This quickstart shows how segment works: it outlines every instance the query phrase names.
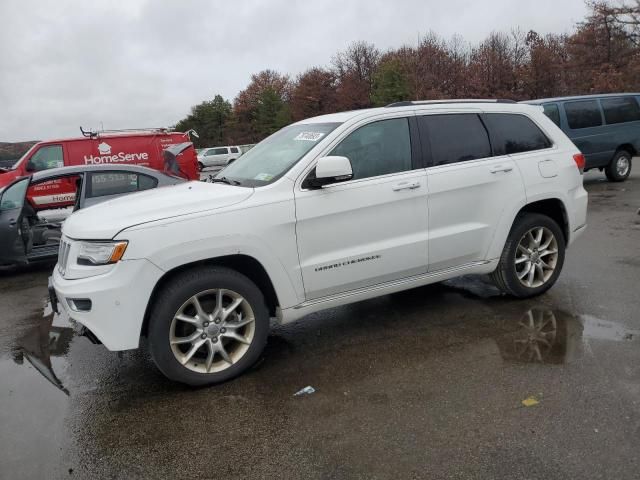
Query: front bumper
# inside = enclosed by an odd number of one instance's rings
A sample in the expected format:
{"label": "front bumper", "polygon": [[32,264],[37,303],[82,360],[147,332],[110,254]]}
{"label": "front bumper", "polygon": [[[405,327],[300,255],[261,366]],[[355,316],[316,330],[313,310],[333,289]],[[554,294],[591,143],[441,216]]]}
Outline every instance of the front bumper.
{"label": "front bumper", "polygon": [[[113,269],[104,274],[86,278],[71,280],[63,278],[56,267],[51,280],[53,291],[51,298],[53,307],[55,299],[59,309],[63,308],[70,317],[87,328],[110,350],[124,350],[138,348],[142,324],[149,299],[154,287],[164,272],[146,259],[119,261]],[[68,299],[87,299],[91,301],[91,309],[87,311],[76,311],[71,308]]]}

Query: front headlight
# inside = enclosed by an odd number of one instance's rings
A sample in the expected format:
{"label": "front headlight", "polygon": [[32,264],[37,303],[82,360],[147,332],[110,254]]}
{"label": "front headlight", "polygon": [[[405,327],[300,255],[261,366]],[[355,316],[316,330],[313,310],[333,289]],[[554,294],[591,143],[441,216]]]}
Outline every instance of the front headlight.
{"label": "front headlight", "polygon": [[112,264],[118,262],[122,257],[127,247],[127,241],[101,242],[90,242],[78,241],[77,260],[77,264],[89,266]]}

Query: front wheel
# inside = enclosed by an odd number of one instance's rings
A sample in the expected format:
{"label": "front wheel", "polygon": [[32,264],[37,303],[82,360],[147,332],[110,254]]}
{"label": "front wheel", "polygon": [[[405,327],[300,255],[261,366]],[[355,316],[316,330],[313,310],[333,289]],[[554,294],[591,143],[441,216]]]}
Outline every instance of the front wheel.
{"label": "front wheel", "polygon": [[624,181],[630,174],[632,157],[630,153],[625,150],[618,150],[615,154],[610,162],[605,169],[606,176],[609,181],[618,182]]}
{"label": "front wheel", "polygon": [[170,379],[193,386],[198,386],[223,382],[240,374],[252,365],[259,357],[265,345],[269,328],[269,315],[262,292],[247,277],[233,270],[217,267],[209,267],[188,271],[176,277],[159,292],[156,301],[151,310],[149,329],[149,346],[152,358],[161,372]]}
{"label": "front wheel", "polygon": [[565,241],[563,233],[555,221],[544,215],[532,213],[527,213],[517,217],[505,244],[498,266],[492,275],[495,284],[506,293],[521,298],[526,298],[542,294],[555,283],[563,266],[565,254]]}
{"label": "front wheel", "polygon": [[201,172],[204,168],[204,166],[202,162],[198,161],[197,166],[198,171]]}

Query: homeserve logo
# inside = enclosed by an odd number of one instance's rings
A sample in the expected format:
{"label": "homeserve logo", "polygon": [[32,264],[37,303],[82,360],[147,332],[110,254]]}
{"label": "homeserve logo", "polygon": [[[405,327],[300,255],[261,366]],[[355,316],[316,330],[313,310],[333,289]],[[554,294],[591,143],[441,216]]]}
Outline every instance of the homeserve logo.
{"label": "homeserve logo", "polygon": [[98,146],[99,156],[87,155],[84,156],[85,165],[92,164],[117,163],[124,162],[148,161],[149,157],[148,153],[145,152],[141,153],[131,153],[119,152],[115,154],[111,154],[111,146],[107,143],[103,141]]}

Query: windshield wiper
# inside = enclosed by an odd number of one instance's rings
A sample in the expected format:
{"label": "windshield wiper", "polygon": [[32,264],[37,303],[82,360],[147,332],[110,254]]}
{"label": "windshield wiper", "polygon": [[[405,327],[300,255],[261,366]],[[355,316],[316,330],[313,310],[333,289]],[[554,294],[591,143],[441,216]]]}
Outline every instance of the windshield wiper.
{"label": "windshield wiper", "polygon": [[228,179],[229,178],[222,176],[224,177],[217,178],[213,178],[209,181],[212,183],[224,183],[230,185],[241,185],[241,182],[240,182],[236,180]]}

